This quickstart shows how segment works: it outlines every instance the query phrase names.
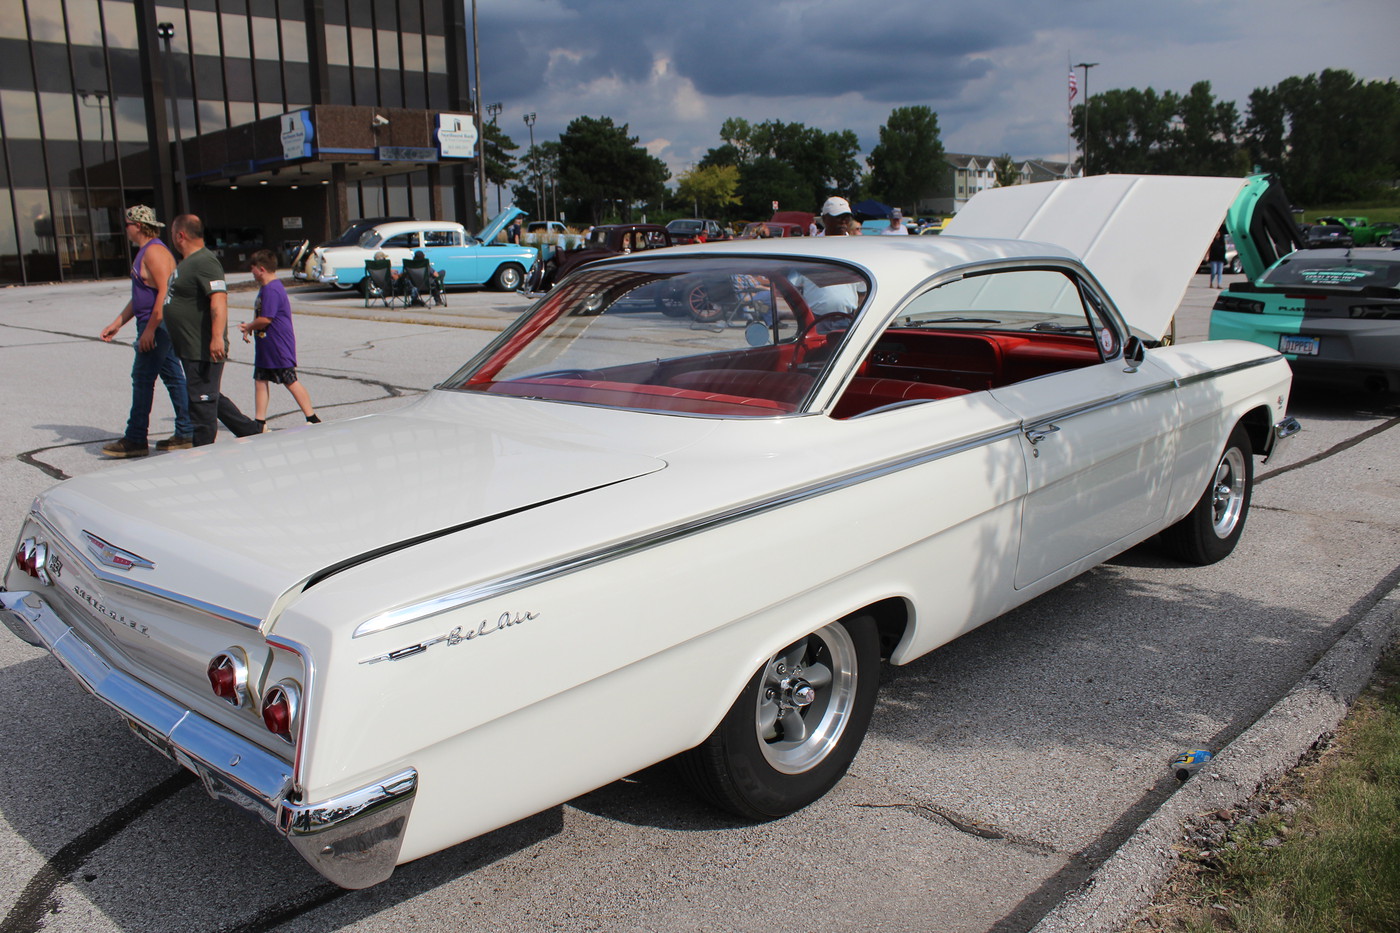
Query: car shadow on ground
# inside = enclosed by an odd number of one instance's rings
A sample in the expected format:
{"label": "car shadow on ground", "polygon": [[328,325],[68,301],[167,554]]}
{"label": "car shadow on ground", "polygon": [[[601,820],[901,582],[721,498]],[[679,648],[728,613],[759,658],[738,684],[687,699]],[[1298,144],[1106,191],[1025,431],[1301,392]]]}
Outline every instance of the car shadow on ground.
{"label": "car shadow on ground", "polygon": [[[558,806],[399,868],[388,881],[364,891],[345,891],[320,878],[267,824],[237,808],[210,798],[191,775],[133,737],[106,706],[80,690],[53,659],[40,655],[0,669],[0,707],[8,711],[0,728],[0,807],[6,824],[38,854],[28,863],[13,863],[11,887],[21,892],[0,921],[0,929],[40,929],[56,914],[96,909],[119,928],[135,931],[178,929],[247,933],[275,929],[295,919],[297,930],[333,930],[417,896],[560,834],[564,822]],[[302,916],[338,901],[327,915]],[[464,777],[463,794],[472,793]]]}

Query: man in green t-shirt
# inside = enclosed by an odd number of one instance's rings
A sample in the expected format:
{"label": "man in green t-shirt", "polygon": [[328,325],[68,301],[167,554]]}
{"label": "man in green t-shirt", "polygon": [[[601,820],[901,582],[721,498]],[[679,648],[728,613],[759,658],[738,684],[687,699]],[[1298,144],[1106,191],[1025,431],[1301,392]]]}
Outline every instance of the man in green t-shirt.
{"label": "man in green t-shirt", "polygon": [[227,357],[227,289],[221,264],[216,256],[205,247],[202,221],[194,214],[182,214],[171,223],[172,247],[183,257],[169,280],[164,315],[174,350],[184,367],[189,398],[190,417],[194,427],[194,447],[214,443],[219,421],[239,437],[260,433],[260,426],[241,412],[220,390],[224,363]]}

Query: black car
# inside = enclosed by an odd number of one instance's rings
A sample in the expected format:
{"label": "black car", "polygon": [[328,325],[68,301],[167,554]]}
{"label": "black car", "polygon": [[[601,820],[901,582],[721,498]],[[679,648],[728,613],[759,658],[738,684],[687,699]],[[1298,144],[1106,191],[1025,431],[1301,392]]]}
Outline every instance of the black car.
{"label": "black car", "polygon": [[1354,246],[1354,241],[1349,231],[1344,227],[1338,225],[1318,224],[1309,226],[1304,231],[1304,248],[1344,248]]}
{"label": "black car", "polygon": [[416,220],[417,218],[406,216],[387,216],[355,220],[337,237],[312,247],[309,240],[303,241],[290,266],[292,277],[300,281],[308,280],[306,267],[314,248],[349,246],[357,245],[362,235],[370,229],[381,223]]}

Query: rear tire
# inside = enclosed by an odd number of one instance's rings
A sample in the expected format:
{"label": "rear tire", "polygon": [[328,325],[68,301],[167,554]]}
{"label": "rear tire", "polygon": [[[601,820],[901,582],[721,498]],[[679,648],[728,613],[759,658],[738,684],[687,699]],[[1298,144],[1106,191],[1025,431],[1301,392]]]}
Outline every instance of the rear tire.
{"label": "rear tire", "polygon": [[1208,565],[1223,559],[1233,551],[1244,528],[1252,496],[1253,474],[1252,446],[1248,433],[1242,424],[1236,424],[1200,499],[1188,515],[1162,533],[1162,543],[1169,554],[1185,562],[1198,565]]}
{"label": "rear tire", "polygon": [[699,795],[718,807],[748,819],[767,820],[789,815],[822,797],[842,778],[859,749],[872,714],[878,686],[880,655],[877,627],[872,616],[860,615],[830,624],[783,649],[756,672],[714,733],[701,745],[676,759],[681,775]]}

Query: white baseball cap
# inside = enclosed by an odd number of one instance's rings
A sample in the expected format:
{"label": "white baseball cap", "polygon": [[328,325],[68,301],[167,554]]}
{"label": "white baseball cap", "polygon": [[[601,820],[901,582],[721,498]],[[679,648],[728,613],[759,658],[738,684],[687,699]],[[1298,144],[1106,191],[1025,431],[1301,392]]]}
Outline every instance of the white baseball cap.
{"label": "white baseball cap", "polygon": [[831,197],[823,204],[820,215],[827,216],[851,215],[852,211],[849,203],[845,198],[839,197]]}

